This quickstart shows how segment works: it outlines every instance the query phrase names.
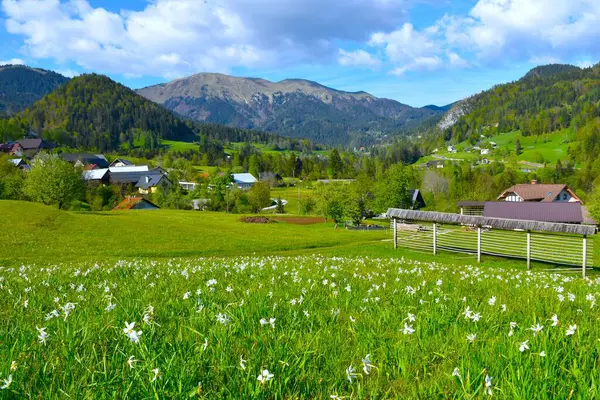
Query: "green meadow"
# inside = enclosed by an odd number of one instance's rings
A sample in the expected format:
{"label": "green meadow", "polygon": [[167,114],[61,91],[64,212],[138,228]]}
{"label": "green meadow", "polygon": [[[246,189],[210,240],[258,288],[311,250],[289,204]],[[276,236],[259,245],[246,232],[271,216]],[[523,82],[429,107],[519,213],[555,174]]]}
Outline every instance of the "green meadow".
{"label": "green meadow", "polygon": [[242,222],[237,214],[166,210],[106,212],[69,212],[29,202],[0,201],[0,213],[15,217],[0,232],[0,399],[26,398],[205,399],[279,399],[288,398],[349,399],[480,399],[487,398],[516,399],[597,398],[600,351],[596,300],[600,292],[600,281],[594,273],[584,280],[577,269],[558,269],[546,264],[534,264],[533,271],[526,271],[524,262],[485,256],[479,266],[473,256],[449,253],[428,254],[392,248],[391,232],[335,229],[333,224],[291,215],[276,223],[252,224]]}

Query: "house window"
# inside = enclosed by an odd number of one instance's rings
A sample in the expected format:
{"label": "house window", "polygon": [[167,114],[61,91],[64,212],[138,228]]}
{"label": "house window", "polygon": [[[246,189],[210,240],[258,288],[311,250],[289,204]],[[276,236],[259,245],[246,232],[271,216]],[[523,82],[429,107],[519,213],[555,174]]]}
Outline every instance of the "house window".
{"label": "house window", "polygon": [[566,200],[568,199],[568,195],[565,193],[563,193],[563,200],[567,201]]}

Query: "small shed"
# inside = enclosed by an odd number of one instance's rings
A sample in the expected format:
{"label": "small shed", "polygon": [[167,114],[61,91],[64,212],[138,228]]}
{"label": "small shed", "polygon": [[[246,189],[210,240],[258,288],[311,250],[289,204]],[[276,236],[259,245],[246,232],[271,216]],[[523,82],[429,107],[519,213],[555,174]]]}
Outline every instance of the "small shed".
{"label": "small shed", "polygon": [[131,197],[131,196],[122,200],[113,210],[146,210],[159,209],[160,207],[148,200],[142,197]]}

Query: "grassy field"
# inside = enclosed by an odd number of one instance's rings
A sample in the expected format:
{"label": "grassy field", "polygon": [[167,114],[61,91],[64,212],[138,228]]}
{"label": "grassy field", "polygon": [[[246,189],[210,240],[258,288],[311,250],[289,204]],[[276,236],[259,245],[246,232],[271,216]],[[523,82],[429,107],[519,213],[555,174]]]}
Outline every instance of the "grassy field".
{"label": "grassy field", "polygon": [[170,150],[184,152],[182,151],[191,150],[198,150],[198,145],[194,143],[190,142],[175,141],[167,140],[160,140],[160,145],[169,147]]}
{"label": "grassy field", "polygon": [[141,257],[158,258],[173,257],[226,256],[257,254],[264,255],[310,249],[327,248],[382,240],[390,237],[382,232],[358,232],[333,229],[333,224],[301,225],[283,223],[267,224],[249,224],[240,222],[240,215],[230,215],[219,213],[167,210],[87,213],[64,212],[37,203],[0,201],[0,213],[24,216],[19,223],[0,231],[0,264],[63,262]]}
{"label": "grassy field", "polygon": [[242,224],[239,215],[171,210],[82,213],[61,211],[35,203],[0,201],[0,213],[20,217],[0,232],[0,398],[170,398],[243,399],[328,398],[477,399],[492,396],[504,399],[567,398],[599,398],[600,325],[595,311],[600,279],[581,279],[577,269],[568,275],[545,264],[534,264],[534,272],[525,271],[524,262],[485,256],[481,267],[471,255],[444,253],[437,255],[392,248],[390,232],[334,230],[332,224],[299,225],[294,223]]}

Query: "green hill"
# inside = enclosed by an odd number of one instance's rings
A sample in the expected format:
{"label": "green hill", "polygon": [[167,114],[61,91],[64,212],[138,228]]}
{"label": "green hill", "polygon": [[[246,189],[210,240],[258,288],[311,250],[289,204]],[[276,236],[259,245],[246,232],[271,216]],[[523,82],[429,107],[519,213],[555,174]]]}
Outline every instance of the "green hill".
{"label": "green hill", "polygon": [[42,135],[46,138],[73,147],[93,148],[102,151],[110,151],[118,148],[124,143],[132,143],[142,137],[149,148],[158,147],[160,139],[175,140],[191,140],[197,137],[191,127],[162,107],[145,99],[126,87],[113,81],[105,76],[91,74],[78,76],[48,95],[20,114],[13,118],[19,125]]}
{"label": "green hill", "polygon": [[8,65],[4,66],[0,66],[0,115],[10,115],[22,111],[44,96],[53,91],[61,85],[68,81],[69,79],[55,72],[19,65]]}

